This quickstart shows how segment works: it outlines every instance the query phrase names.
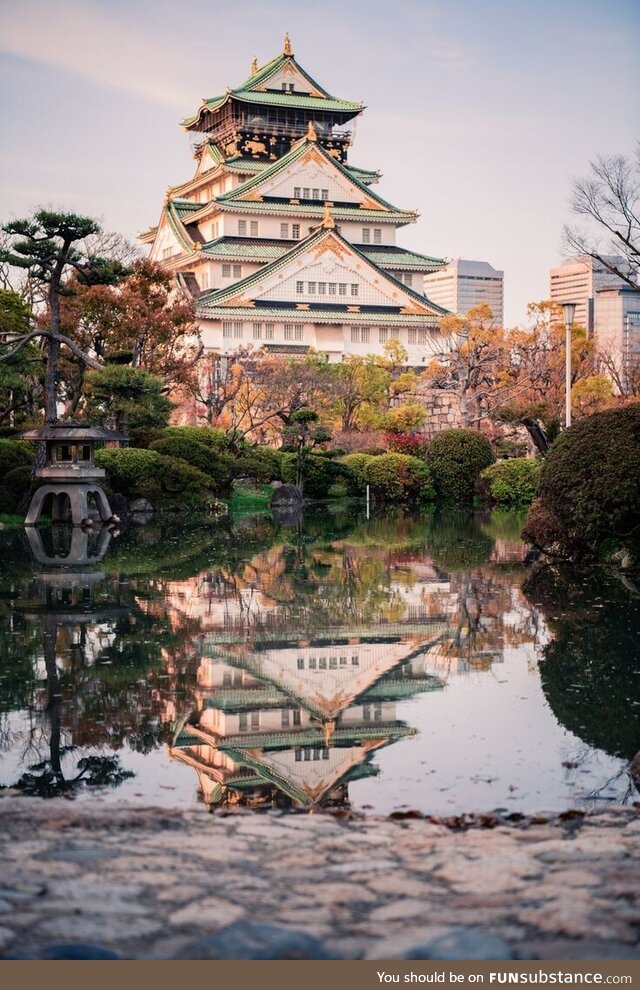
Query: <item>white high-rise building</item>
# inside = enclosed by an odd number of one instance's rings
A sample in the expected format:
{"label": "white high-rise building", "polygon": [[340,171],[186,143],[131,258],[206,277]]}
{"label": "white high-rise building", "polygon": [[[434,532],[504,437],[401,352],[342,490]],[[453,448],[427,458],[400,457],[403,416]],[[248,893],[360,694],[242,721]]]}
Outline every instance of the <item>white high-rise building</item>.
{"label": "white high-rise building", "polygon": [[595,305],[595,336],[596,346],[602,362],[602,370],[611,376],[617,389],[624,393],[633,392],[640,375],[640,292],[625,284],[612,287],[605,287],[597,290]]}
{"label": "white high-rise building", "polygon": [[[560,303],[571,302],[576,303],[575,324],[584,327],[590,336],[596,331],[596,295],[599,289],[610,287],[620,287],[625,284],[622,279],[610,272],[603,264],[589,257],[575,257],[550,270],[550,300]],[[608,261],[619,265],[624,264],[624,258],[610,257]]]}
{"label": "white high-rise building", "polygon": [[495,269],[488,262],[456,259],[438,270],[425,275],[424,282],[425,295],[432,301],[450,311],[459,315],[464,315],[473,307],[485,303],[489,305],[492,311],[496,325],[502,325],[504,316],[504,272]]}

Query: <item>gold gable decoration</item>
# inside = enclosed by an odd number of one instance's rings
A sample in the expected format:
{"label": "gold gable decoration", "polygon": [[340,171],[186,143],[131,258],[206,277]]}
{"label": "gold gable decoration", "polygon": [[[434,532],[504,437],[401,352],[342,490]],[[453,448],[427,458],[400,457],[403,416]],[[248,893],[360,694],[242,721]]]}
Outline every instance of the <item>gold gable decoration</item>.
{"label": "gold gable decoration", "polygon": [[385,212],[385,208],[381,204],[370,198],[365,196],[360,204],[360,208],[381,211]]}
{"label": "gold gable decoration", "polygon": [[292,46],[288,32],[285,35],[283,49],[283,54],[287,56],[292,56],[293,54]]}
{"label": "gold gable decoration", "polygon": [[235,296],[218,304],[223,307],[242,308],[255,308],[255,301],[245,297]]}
{"label": "gold gable decoration", "polygon": [[402,307],[400,311],[402,315],[429,315],[429,311],[427,308],[420,305],[416,303],[416,304],[406,306]]}
{"label": "gold gable decoration", "polygon": [[[319,164],[323,164],[323,159],[321,154],[316,147],[312,145],[302,155],[300,160],[303,164],[307,162],[312,161]],[[306,137],[309,137],[308,133]]]}
{"label": "gold gable decoration", "polygon": [[324,254],[328,252],[335,254],[340,260],[349,255],[348,250],[333,236],[329,236],[320,243],[314,252],[313,260],[316,260]]}

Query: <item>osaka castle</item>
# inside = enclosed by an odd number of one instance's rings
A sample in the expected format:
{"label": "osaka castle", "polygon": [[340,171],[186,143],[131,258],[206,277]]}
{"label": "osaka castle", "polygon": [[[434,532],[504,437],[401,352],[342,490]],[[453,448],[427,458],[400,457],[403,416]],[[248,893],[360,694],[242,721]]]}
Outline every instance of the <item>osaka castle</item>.
{"label": "osaka castle", "polygon": [[348,354],[382,353],[385,344],[397,339],[407,351],[409,366],[422,365],[444,310],[423,295],[423,276],[440,268],[445,262],[396,245],[396,230],[417,220],[417,212],[390,204],[375,189],[380,173],[351,164],[352,122],[363,112],[363,104],[331,96],[296,60],[287,35],[282,53],[261,67],[254,60],[249,77],[238,87],[203,101],[196,113],[182,123],[194,140],[196,166],[193,178],[168,190],[158,225],[141,236],[150,247],[150,257],[174,273],[179,284],[195,298],[203,345],[210,354],[227,355],[247,345],[275,353],[302,354],[313,348],[335,363]]}

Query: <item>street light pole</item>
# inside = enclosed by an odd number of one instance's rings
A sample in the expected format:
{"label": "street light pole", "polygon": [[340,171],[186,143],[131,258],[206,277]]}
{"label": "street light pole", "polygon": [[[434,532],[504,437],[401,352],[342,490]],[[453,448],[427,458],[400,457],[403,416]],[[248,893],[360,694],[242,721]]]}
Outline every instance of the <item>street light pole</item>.
{"label": "street light pole", "polygon": [[567,302],[563,304],[563,312],[566,335],[565,376],[565,428],[571,427],[571,395],[572,373],[572,332],[575,315],[576,304],[571,302]]}

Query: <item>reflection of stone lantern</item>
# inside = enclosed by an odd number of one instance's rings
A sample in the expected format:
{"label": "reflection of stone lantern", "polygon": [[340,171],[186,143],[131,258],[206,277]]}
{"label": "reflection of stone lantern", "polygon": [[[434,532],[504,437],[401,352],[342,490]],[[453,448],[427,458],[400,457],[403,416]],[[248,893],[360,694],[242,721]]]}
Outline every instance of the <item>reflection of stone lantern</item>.
{"label": "reflection of stone lantern", "polygon": [[125,438],[122,434],[109,430],[88,427],[71,420],[65,422],[27,431],[20,435],[20,439],[46,443],[46,466],[36,469],[36,478],[46,481],[33,495],[24,524],[31,527],[36,524],[41,514],[48,496],[51,496],[51,515],[54,522],[65,521],[70,517],[74,525],[79,525],[91,518],[90,513],[94,508],[103,523],[112,519],[111,507],[99,483],[105,476],[105,471],[94,464],[94,444],[103,441],[117,441],[121,443]]}

